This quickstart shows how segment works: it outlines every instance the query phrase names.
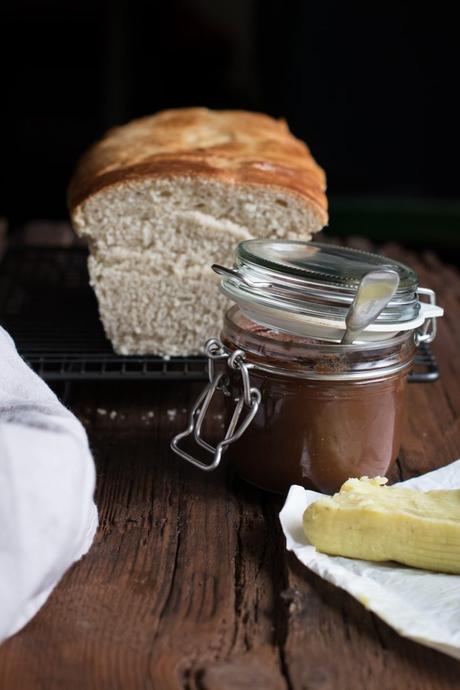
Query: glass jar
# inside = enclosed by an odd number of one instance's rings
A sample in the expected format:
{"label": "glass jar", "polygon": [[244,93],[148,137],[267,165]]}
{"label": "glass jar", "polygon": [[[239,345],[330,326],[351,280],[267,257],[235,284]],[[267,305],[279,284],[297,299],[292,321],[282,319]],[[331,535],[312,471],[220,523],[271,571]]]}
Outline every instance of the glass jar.
{"label": "glass jar", "polygon": [[[312,243],[251,240],[237,246],[234,268],[214,267],[222,276],[221,290],[236,303],[226,313],[220,340],[211,339],[206,345],[209,367],[209,383],[194,405],[187,430],[175,437],[171,446],[180,456],[207,472],[218,466],[224,453],[243,478],[263,488],[274,491],[286,491],[292,483],[329,493],[335,491],[350,477],[386,475],[399,453],[407,380],[417,345],[434,339],[436,318],[442,315],[432,291],[419,287],[416,274],[408,267],[380,256],[339,247]],[[343,344],[347,315],[363,278],[376,271],[397,273],[397,286],[392,296],[373,322],[353,339],[352,344]],[[225,436],[215,447],[202,437],[203,424],[210,402],[219,392],[225,396],[227,423]],[[189,435],[213,457],[209,463],[202,462],[181,447],[180,442]],[[428,297],[429,303],[421,300],[421,295]]]}

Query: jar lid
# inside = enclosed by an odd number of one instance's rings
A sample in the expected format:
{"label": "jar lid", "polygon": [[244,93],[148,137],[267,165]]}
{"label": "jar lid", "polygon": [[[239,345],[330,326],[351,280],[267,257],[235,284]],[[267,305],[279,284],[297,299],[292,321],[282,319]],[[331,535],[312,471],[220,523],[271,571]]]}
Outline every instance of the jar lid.
{"label": "jar lid", "polygon": [[442,310],[433,304],[422,303],[419,299],[419,287],[417,274],[406,265],[376,254],[349,248],[312,242],[272,240],[249,240],[239,244],[235,252],[235,266],[231,269],[215,266],[214,270],[223,275],[221,291],[235,301],[250,318],[266,326],[294,333],[332,340],[339,340],[345,327],[345,318],[363,276],[376,269],[390,269],[397,272],[399,279],[399,286],[394,296],[372,325],[367,327],[363,334],[363,340],[387,338],[399,332],[420,326],[428,318],[442,315]]}
{"label": "jar lid", "polygon": [[355,292],[362,278],[371,270],[388,268],[397,272],[399,276],[399,293],[406,293],[409,298],[417,291],[418,279],[416,273],[405,265],[378,255],[355,249],[312,242],[291,241],[249,240],[239,244],[236,250],[236,263],[248,270],[252,267],[272,272],[280,278],[291,276],[304,281],[315,282],[319,285],[329,285]]}

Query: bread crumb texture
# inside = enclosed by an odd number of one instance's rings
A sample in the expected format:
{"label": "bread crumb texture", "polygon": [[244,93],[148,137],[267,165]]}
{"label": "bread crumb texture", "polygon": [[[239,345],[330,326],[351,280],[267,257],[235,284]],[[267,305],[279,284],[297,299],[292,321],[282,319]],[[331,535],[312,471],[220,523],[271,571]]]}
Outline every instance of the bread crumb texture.
{"label": "bread crumb texture", "polygon": [[218,290],[218,281],[209,267],[215,262],[231,266],[236,245],[245,239],[266,237],[308,240],[328,222],[324,173],[315,162],[306,146],[292,136],[284,123],[259,114],[230,111],[214,111],[198,108],[165,112],[133,122],[111,131],[82,158],[69,188],[69,201],[74,229],[87,240],[90,248],[89,269],[91,284],[95,291],[104,328],[116,351],[121,354],[191,355],[201,353],[205,340],[219,334],[226,301]]}

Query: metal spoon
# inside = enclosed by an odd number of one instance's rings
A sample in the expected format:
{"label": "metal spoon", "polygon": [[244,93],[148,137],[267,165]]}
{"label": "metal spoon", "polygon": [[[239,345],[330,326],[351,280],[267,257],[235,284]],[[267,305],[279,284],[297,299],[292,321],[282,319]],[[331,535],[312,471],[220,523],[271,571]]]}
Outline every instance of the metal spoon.
{"label": "metal spoon", "polygon": [[358,287],[354,300],[346,316],[346,330],[340,344],[351,344],[359,334],[363,330],[374,321],[387,305],[395,294],[399,285],[399,276],[397,272],[391,269],[381,269],[372,271],[363,276]]}

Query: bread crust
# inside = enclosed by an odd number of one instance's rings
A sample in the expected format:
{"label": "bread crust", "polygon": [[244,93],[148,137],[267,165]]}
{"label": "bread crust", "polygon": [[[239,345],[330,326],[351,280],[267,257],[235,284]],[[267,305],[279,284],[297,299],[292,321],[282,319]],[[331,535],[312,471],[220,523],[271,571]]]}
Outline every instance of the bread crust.
{"label": "bread crust", "polygon": [[313,158],[307,146],[291,134],[285,122],[262,114],[242,111],[213,111],[203,108],[188,108],[166,111],[139,119],[111,130],[85,153],[78,164],[68,190],[68,202],[71,213],[88,198],[107,187],[150,178],[201,177],[236,186],[258,186],[294,195],[305,203],[317,216],[322,227],[328,222],[325,173]]}

